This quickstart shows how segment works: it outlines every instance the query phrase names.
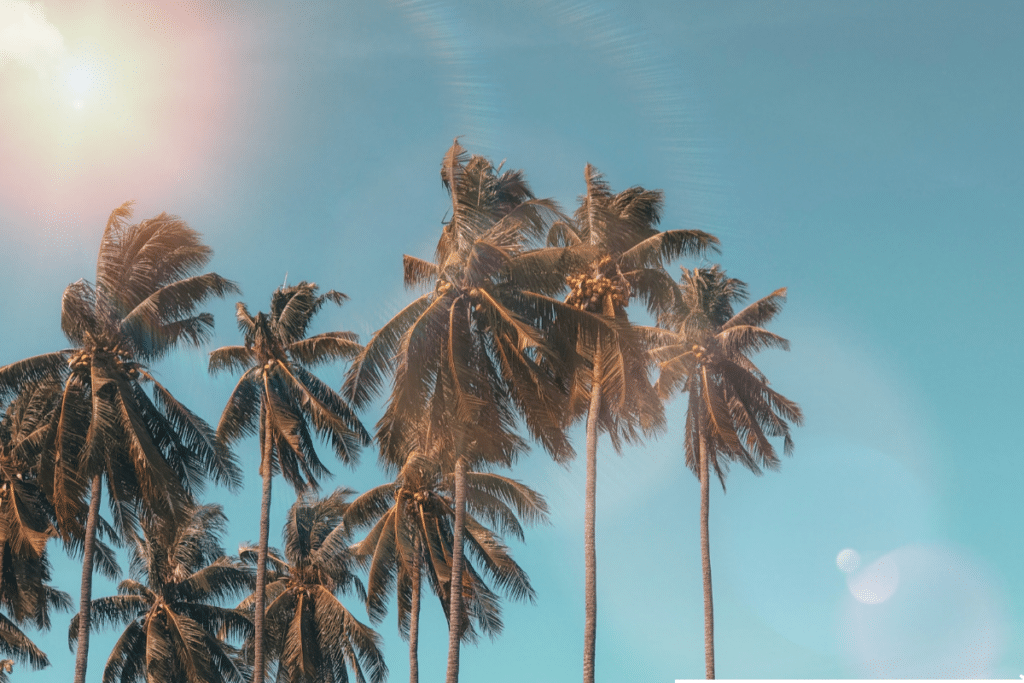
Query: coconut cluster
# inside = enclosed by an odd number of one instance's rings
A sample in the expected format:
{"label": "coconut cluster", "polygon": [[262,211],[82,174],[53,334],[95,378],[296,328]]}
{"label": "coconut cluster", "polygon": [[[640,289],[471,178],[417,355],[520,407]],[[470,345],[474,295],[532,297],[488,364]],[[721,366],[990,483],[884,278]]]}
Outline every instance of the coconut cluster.
{"label": "coconut cluster", "polygon": [[111,363],[118,371],[122,372],[130,379],[137,379],[139,375],[138,364],[133,361],[129,350],[119,342],[111,346],[102,346],[91,349],[81,349],[69,357],[68,364],[72,372],[86,378],[91,377],[91,370],[94,362],[106,360]]}
{"label": "coconut cluster", "polygon": [[590,312],[603,313],[605,301],[610,298],[614,308],[624,307],[628,305],[630,296],[630,288],[628,283],[622,275],[611,265],[611,259],[606,257],[597,264],[596,277],[589,273],[581,273],[568,276],[566,281],[571,291],[564,302],[570,305]]}
{"label": "coconut cluster", "polygon": [[707,363],[713,361],[713,357],[709,350],[698,344],[693,344],[691,351],[694,355],[695,359],[700,363]]}

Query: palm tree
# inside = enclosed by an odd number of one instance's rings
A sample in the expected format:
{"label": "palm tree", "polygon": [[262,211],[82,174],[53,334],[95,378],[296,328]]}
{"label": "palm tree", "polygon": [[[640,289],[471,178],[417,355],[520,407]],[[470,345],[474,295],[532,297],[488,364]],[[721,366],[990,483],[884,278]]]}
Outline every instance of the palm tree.
{"label": "palm tree", "polygon": [[[131,552],[131,578],[119,583],[118,595],[91,601],[96,625],[122,625],[126,627],[114,647],[104,669],[102,683],[132,683],[139,681],[166,683],[242,683],[247,673],[239,663],[239,651],[220,638],[219,634],[241,640],[251,635],[252,623],[245,611],[220,607],[217,603],[227,598],[244,596],[252,589],[253,577],[250,569],[226,557],[219,542],[227,521],[219,504],[196,507],[187,522],[180,524],[172,519],[148,519],[143,522],[144,538],[135,537]],[[74,615],[69,630],[69,640],[73,642],[77,636],[79,615]]]}
{"label": "palm tree", "polygon": [[[278,661],[276,680],[280,683],[348,683],[350,669],[358,682],[380,683],[387,678],[387,667],[380,649],[381,639],[374,630],[356,620],[338,599],[338,594],[354,591],[362,601],[366,599],[365,588],[349,569],[354,559],[348,549],[352,534],[343,522],[350,490],[343,488],[320,500],[306,493],[290,508],[284,530],[285,551],[283,555],[274,550],[267,557],[274,570],[268,573],[267,594],[270,599],[266,609],[266,647],[269,659]],[[258,562],[258,554],[246,548],[241,557],[250,562]],[[253,607],[257,596],[253,595],[242,606]]]}
{"label": "palm tree", "polygon": [[[50,609],[70,610],[72,602],[67,594],[50,587],[51,567],[46,554],[46,544],[52,534],[44,500],[35,481],[38,448],[46,432],[46,415],[52,398],[57,392],[39,389],[24,392],[8,405],[0,421],[0,605],[6,614],[0,614],[0,654],[13,657],[35,668],[49,666],[48,658],[17,626],[31,623],[38,629],[50,629]],[[0,664],[0,681],[7,681],[14,664],[13,659],[4,659]]]}
{"label": "palm tree", "polygon": [[638,441],[637,426],[647,436],[664,425],[663,405],[649,383],[642,344],[629,323],[626,309],[633,295],[642,299],[653,314],[669,311],[677,290],[662,264],[684,255],[698,255],[718,244],[717,238],[698,230],[657,231],[654,226],[660,221],[664,193],[633,187],[614,195],[598,170],[588,163],[585,169],[586,190],[571,222],[556,222],[549,235],[549,244],[564,247],[591,246],[591,260],[571,263],[567,280],[571,288],[566,303],[609,319],[608,333],[578,337],[577,351],[583,362],[574,364],[573,415],[586,414],[585,586],[584,683],[594,682],[597,602],[596,587],[596,474],[598,433],[604,430],[618,453],[622,441]]}
{"label": "palm tree", "polygon": [[[376,487],[356,498],[346,513],[346,522],[350,528],[373,526],[365,539],[351,548],[369,567],[367,609],[371,620],[378,623],[385,616],[390,595],[397,587],[399,631],[410,643],[410,683],[418,682],[418,639],[421,586],[424,576],[449,618],[454,511],[454,478],[450,470],[445,474],[437,458],[414,454],[407,460],[393,483]],[[476,515],[523,541],[523,530],[517,516],[529,522],[546,519],[547,507],[542,497],[521,483],[493,473],[466,472],[467,509],[465,542],[468,558],[474,558],[487,575],[512,598],[534,600],[534,592],[521,568],[515,563],[501,539],[477,520]],[[467,560],[463,577],[464,611],[463,640],[475,640],[475,627],[494,638],[501,630],[500,605],[480,572]]]}
{"label": "palm tree", "polygon": [[[51,415],[51,443],[42,452],[38,474],[40,486],[53,507],[58,530],[67,537],[79,533],[82,540],[83,567],[75,683],[84,683],[87,665],[92,580],[102,487],[105,480],[116,529],[124,539],[134,534],[140,514],[184,520],[194,495],[202,490],[207,477],[236,487],[241,477],[230,453],[217,444],[212,428],[183,405],[149,373],[147,366],[181,344],[197,346],[206,340],[213,329],[213,316],[195,311],[206,299],[238,290],[233,283],[214,273],[194,274],[209,261],[211,250],[200,241],[200,235],[175,216],[163,214],[130,226],[131,208],[128,202],[112,212],[101,239],[95,283],[80,280],[64,290],[61,327],[73,347],[0,367],[0,402],[9,399],[43,381],[61,384],[61,396]],[[152,387],[152,399],[142,386]]]}
{"label": "palm tree", "polygon": [[377,431],[383,461],[399,468],[413,444],[423,452],[453,452],[455,497],[447,683],[457,683],[462,625],[462,580],[468,468],[475,463],[511,464],[526,447],[515,428],[520,417],[531,435],[556,459],[564,462],[574,454],[561,426],[563,391],[542,360],[556,361],[561,355],[539,330],[561,310],[571,317],[574,311],[556,300],[524,288],[515,260],[545,235],[559,215],[553,202],[535,199],[520,172],[501,172],[480,156],[469,157],[456,141],[442,161],[442,181],[451,196],[452,212],[437,246],[434,263],[405,256],[406,285],[432,284],[432,290],[416,299],[379,330],[353,365],[345,387],[355,406],[365,405],[381,385],[386,372],[394,370],[394,387]]}
{"label": "palm tree", "polygon": [[797,404],[771,389],[765,376],[747,356],[765,348],[789,349],[789,341],[762,328],[780,311],[787,291],[781,288],[734,314],[733,304],[746,299],[746,285],[716,266],[682,271],[680,304],[660,321],[668,330],[650,329],[651,336],[663,344],[651,352],[662,370],[656,387],[664,397],[681,388],[688,396],[685,430],[685,462],[701,482],[701,546],[704,592],[706,677],[715,678],[713,609],[708,525],[709,505],[709,473],[712,467],[724,490],[729,461],[738,462],[760,476],[762,468],[777,470],[781,463],[769,438],[783,437],[784,453],[790,455],[793,447],[789,423],[802,424],[802,414]]}
{"label": "palm tree", "polygon": [[263,483],[255,595],[255,640],[253,682],[263,683],[265,669],[264,636],[265,595],[272,475],[281,473],[298,493],[318,487],[318,478],[330,474],[315,452],[313,434],[329,439],[337,456],[346,464],[355,465],[360,447],[370,444],[371,438],[346,401],[310,371],[311,367],[357,355],[362,349],[351,332],[329,332],[305,337],[313,316],[329,301],[341,305],[347,297],[331,289],[319,297],[317,284],[302,282],[295,286],[279,288],[272,294],[270,312],[252,316],[241,301],[237,306],[237,320],[245,345],[224,347],[211,352],[209,371],[235,370],[243,372],[220,418],[216,436],[227,445],[258,432],[261,457],[259,470]]}

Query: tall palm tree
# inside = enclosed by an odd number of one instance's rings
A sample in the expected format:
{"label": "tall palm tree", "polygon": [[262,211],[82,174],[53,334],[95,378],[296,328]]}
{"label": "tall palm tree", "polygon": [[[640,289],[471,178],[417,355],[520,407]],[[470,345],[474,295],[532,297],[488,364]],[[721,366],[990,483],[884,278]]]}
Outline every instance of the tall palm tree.
{"label": "tall palm tree", "polygon": [[[350,669],[358,682],[380,683],[387,678],[387,667],[380,649],[381,639],[374,630],[356,620],[338,599],[339,593],[355,592],[363,602],[367,597],[363,585],[350,569],[354,560],[348,548],[353,536],[343,521],[351,490],[342,488],[320,500],[306,493],[290,508],[284,530],[285,551],[283,555],[274,550],[267,557],[273,568],[268,575],[267,594],[270,599],[266,609],[266,647],[269,659],[277,662],[276,682],[281,683],[348,683]],[[258,562],[258,554],[247,548],[241,555],[249,562]],[[255,606],[255,594],[245,602],[243,606]]]}
{"label": "tall palm tree", "polygon": [[[213,329],[213,316],[196,309],[209,298],[238,290],[233,283],[214,273],[194,274],[209,261],[211,253],[198,234],[177,217],[165,214],[130,225],[130,202],[112,212],[101,239],[95,283],[80,280],[65,289],[62,304],[61,328],[73,347],[0,367],[0,402],[44,380],[62,385],[61,397],[52,414],[52,444],[42,452],[38,482],[54,510],[58,530],[65,534],[82,533],[83,567],[75,683],[84,683],[87,665],[92,581],[101,494],[105,482],[117,532],[126,538],[133,534],[140,514],[184,520],[194,495],[201,491],[207,477],[235,487],[241,478],[230,453],[218,444],[210,427],[182,404],[151,375],[146,364],[159,359],[181,344],[197,346],[206,340]],[[151,386],[152,398],[143,387]]]}
{"label": "tall palm tree", "polygon": [[[253,577],[250,568],[226,557],[219,542],[227,521],[220,505],[203,505],[195,509],[187,521],[179,524],[173,519],[146,519],[143,523],[144,537],[136,537],[131,548],[131,578],[120,583],[117,596],[99,598],[91,603],[97,625],[122,625],[126,627],[108,658],[103,675],[103,683],[243,683],[248,672],[239,663],[239,651],[219,636],[242,640],[252,635],[252,623],[245,611],[221,607],[217,603],[227,598],[244,596],[252,589]],[[69,640],[74,641],[78,632],[79,615],[74,615],[69,630]]]}
{"label": "tall palm tree", "polygon": [[748,355],[766,348],[789,349],[788,341],[762,327],[780,312],[787,290],[780,289],[735,313],[732,305],[746,298],[746,284],[728,276],[718,265],[682,271],[680,304],[660,321],[668,330],[650,330],[651,337],[662,344],[651,352],[661,369],[657,387],[664,397],[681,388],[688,396],[685,430],[685,462],[701,483],[701,543],[704,595],[706,677],[715,678],[713,608],[708,524],[709,506],[709,473],[713,468],[724,490],[729,461],[738,462],[760,476],[763,469],[777,470],[781,463],[769,438],[782,437],[784,454],[792,454],[791,424],[802,424],[802,414],[798,405],[772,389],[765,375],[751,361]]}
{"label": "tall palm tree", "polygon": [[685,255],[698,255],[718,244],[717,238],[699,230],[658,231],[664,193],[634,186],[615,195],[597,169],[587,163],[585,170],[586,192],[580,197],[574,220],[557,222],[547,237],[553,246],[575,247],[583,245],[591,247],[590,260],[569,262],[567,303],[606,318],[615,324],[606,328],[610,333],[578,337],[577,352],[583,361],[574,365],[573,415],[586,414],[585,589],[584,683],[594,682],[597,604],[596,585],[596,485],[597,443],[600,430],[608,434],[617,452],[622,440],[633,442],[639,438],[638,430],[647,435],[664,425],[663,405],[649,383],[642,343],[628,322],[627,307],[633,296],[641,298],[653,314],[669,311],[677,290],[663,263]]}
{"label": "tall palm tree", "polygon": [[224,347],[210,353],[209,371],[235,370],[243,372],[220,418],[216,436],[227,445],[258,432],[261,457],[259,470],[263,483],[255,595],[254,683],[263,682],[265,669],[264,637],[265,593],[272,477],[279,472],[297,492],[318,489],[318,478],[330,474],[315,452],[313,434],[328,439],[343,464],[355,465],[360,447],[370,444],[371,438],[345,399],[312,373],[310,368],[341,359],[354,358],[362,349],[353,333],[337,331],[305,337],[312,319],[327,301],[340,305],[347,297],[332,289],[319,296],[317,284],[304,282],[274,291],[269,312],[252,316],[241,301],[237,306],[238,323],[245,345]]}
{"label": "tall palm tree", "polygon": [[520,172],[502,172],[480,156],[469,157],[456,141],[442,161],[441,178],[451,197],[451,218],[445,223],[433,262],[405,256],[406,286],[432,284],[432,290],[416,299],[379,330],[353,365],[345,388],[356,405],[365,405],[382,384],[385,373],[394,370],[393,390],[377,431],[383,461],[400,467],[412,443],[422,451],[455,453],[454,474],[455,500],[447,683],[457,683],[462,625],[462,584],[467,472],[474,463],[510,464],[526,447],[515,426],[520,418],[533,438],[558,460],[565,461],[574,454],[561,426],[563,391],[540,359],[558,359],[560,354],[539,330],[560,310],[573,311],[559,301],[524,288],[515,268],[516,259],[545,236],[559,215],[553,202],[535,199]]}
{"label": "tall palm tree", "polygon": [[[378,622],[384,618],[391,593],[397,589],[399,631],[410,643],[410,683],[418,682],[418,642],[421,587],[424,575],[449,619],[454,510],[454,478],[450,470],[446,474],[437,458],[414,454],[405,463],[394,482],[371,489],[354,500],[346,513],[346,523],[353,529],[372,526],[365,539],[352,548],[369,566],[367,609],[371,620]],[[523,531],[518,517],[532,523],[546,518],[548,507],[541,496],[521,483],[498,474],[483,472],[466,472],[467,505],[465,542],[467,551],[463,581],[464,604],[463,640],[473,641],[476,628],[494,638],[501,631],[500,606],[495,595],[482,579],[485,574],[511,598],[534,600],[534,592],[525,573],[512,558],[501,538],[477,521],[477,516],[522,541]],[[476,570],[469,559],[474,558],[483,571]]]}

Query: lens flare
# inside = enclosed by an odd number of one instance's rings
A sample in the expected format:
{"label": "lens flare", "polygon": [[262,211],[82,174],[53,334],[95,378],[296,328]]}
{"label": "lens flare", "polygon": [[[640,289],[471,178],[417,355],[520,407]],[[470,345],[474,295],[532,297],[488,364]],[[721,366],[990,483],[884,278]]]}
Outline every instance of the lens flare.
{"label": "lens flare", "polygon": [[[1006,625],[1000,607],[1000,596],[986,575],[966,553],[941,546],[910,545],[891,551],[850,580],[850,593],[841,622],[841,639],[850,668],[861,678],[991,678],[1005,639]],[[891,589],[888,599],[877,600]]]}
{"label": "lens flare", "polygon": [[861,561],[859,553],[852,549],[844,549],[837,555],[836,563],[841,572],[849,574],[855,571],[859,568]]}
{"label": "lens flare", "polygon": [[848,578],[847,583],[850,594],[861,603],[872,605],[884,602],[894,595],[899,584],[899,567],[891,558],[883,557],[860,572]]}

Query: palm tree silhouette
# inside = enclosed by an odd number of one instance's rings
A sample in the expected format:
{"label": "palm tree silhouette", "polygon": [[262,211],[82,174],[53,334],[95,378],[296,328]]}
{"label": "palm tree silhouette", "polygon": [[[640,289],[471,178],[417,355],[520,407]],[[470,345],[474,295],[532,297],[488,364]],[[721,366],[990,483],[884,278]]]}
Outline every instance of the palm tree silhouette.
{"label": "palm tree silhouette", "polygon": [[[252,621],[243,611],[221,607],[217,603],[226,598],[246,595],[252,588],[254,578],[250,569],[226,557],[219,541],[227,522],[220,505],[203,505],[195,509],[187,522],[180,524],[170,519],[150,519],[143,522],[145,536],[134,539],[131,549],[131,577],[118,585],[118,595],[93,600],[92,609],[97,625],[124,625],[125,629],[111,652],[103,673],[103,683],[132,683],[143,680],[170,683],[243,683],[248,672],[240,663],[239,651],[219,636],[242,640],[252,634]],[[74,615],[68,637],[73,641],[77,633],[79,615]]]}
{"label": "palm tree silhouette", "polygon": [[668,330],[649,329],[649,334],[662,345],[651,351],[661,370],[657,386],[663,397],[680,388],[689,395],[685,426],[685,462],[701,482],[701,546],[704,592],[706,677],[715,678],[713,605],[708,527],[709,503],[709,472],[713,469],[724,489],[729,461],[738,462],[758,475],[763,468],[776,470],[781,463],[769,438],[783,437],[784,453],[790,455],[793,447],[789,424],[802,424],[802,414],[797,404],[773,390],[764,374],[749,360],[749,354],[767,348],[789,349],[789,341],[762,328],[780,311],[787,291],[781,288],[734,314],[732,305],[746,298],[746,284],[728,276],[718,265],[682,271],[680,304],[660,321]]}
{"label": "palm tree silhouette", "polygon": [[[0,369],[0,402],[44,380],[61,384],[63,393],[52,414],[54,428],[51,447],[43,450],[39,468],[39,484],[54,510],[58,530],[63,534],[82,533],[83,565],[75,683],[85,682],[88,652],[92,578],[102,485],[105,480],[115,527],[124,540],[134,535],[140,514],[184,521],[190,511],[193,495],[201,491],[207,478],[236,487],[241,477],[230,453],[219,445],[210,426],[180,403],[150,373],[146,366],[182,344],[198,346],[208,338],[213,328],[213,316],[195,310],[209,298],[237,291],[236,285],[214,273],[194,274],[210,260],[211,250],[200,242],[200,235],[175,216],[164,214],[130,226],[131,206],[128,202],[112,212],[101,239],[95,283],[80,280],[64,290],[61,329],[74,347],[20,361]],[[142,385],[152,386],[152,399]]]}
{"label": "palm tree silhouette", "polygon": [[[71,609],[71,600],[67,594],[50,586],[51,568],[46,552],[46,543],[54,533],[47,512],[47,504],[36,482],[39,449],[45,443],[53,401],[59,394],[59,385],[38,386],[23,392],[10,403],[0,419],[0,605],[6,614],[0,614],[0,653],[36,668],[48,666],[48,658],[18,627],[29,622],[39,629],[48,630],[50,626],[50,611],[55,608],[64,611]],[[7,658],[0,665],[0,681],[6,681],[15,661]]]}
{"label": "palm tree silhouette", "polygon": [[394,370],[394,388],[376,433],[384,462],[400,468],[411,447],[454,454],[455,497],[447,683],[457,683],[462,625],[462,584],[467,472],[473,463],[511,464],[527,445],[515,431],[518,418],[556,460],[569,460],[574,453],[561,427],[564,401],[562,389],[542,359],[556,360],[561,357],[540,331],[561,310],[572,311],[560,302],[524,288],[515,266],[516,259],[542,238],[559,215],[553,202],[535,199],[521,173],[496,169],[484,157],[469,157],[456,140],[446,154],[441,169],[442,182],[451,195],[452,208],[436,250],[434,263],[405,256],[405,281],[408,287],[427,283],[433,288],[407,306],[374,335],[350,372],[345,389],[356,406],[366,405],[382,384],[385,373]]}
{"label": "palm tree silhouette", "polygon": [[270,313],[252,316],[241,301],[237,306],[238,323],[245,345],[224,347],[211,352],[209,368],[212,373],[227,370],[243,371],[218,422],[217,436],[227,445],[258,432],[261,456],[259,471],[263,481],[255,597],[254,683],[262,683],[265,672],[264,636],[265,596],[272,477],[279,472],[298,493],[318,488],[318,478],[329,474],[314,449],[313,433],[329,440],[337,456],[344,464],[355,465],[359,448],[370,443],[370,437],[345,400],[309,370],[314,366],[355,356],[362,349],[352,332],[329,332],[305,337],[313,316],[329,301],[340,305],[347,297],[332,289],[319,296],[316,284],[302,282],[295,286],[278,288],[271,297]]}
{"label": "palm tree silhouette", "polygon": [[[351,491],[343,488],[322,499],[305,494],[290,508],[284,530],[284,555],[275,550],[267,554],[272,570],[268,573],[267,594],[270,598],[266,610],[266,647],[269,659],[277,662],[276,680],[280,683],[348,683],[350,669],[358,682],[380,683],[387,678],[387,668],[380,649],[381,639],[374,630],[356,620],[337,598],[339,593],[355,592],[362,601],[366,599],[365,589],[350,569],[354,559],[348,549],[352,534],[343,521]],[[241,555],[247,562],[258,562],[257,553],[245,548]],[[243,607],[255,607],[255,595],[243,602]]]}
{"label": "palm tree silhouette", "polygon": [[573,364],[572,415],[586,414],[585,589],[584,683],[594,682],[597,602],[596,577],[596,478],[598,433],[607,432],[617,452],[622,441],[636,442],[642,433],[648,435],[664,425],[663,405],[649,382],[642,340],[635,334],[627,315],[627,306],[634,296],[643,300],[653,314],[667,312],[675,302],[677,289],[662,264],[684,255],[698,255],[718,244],[717,238],[698,230],[659,231],[654,227],[660,220],[664,194],[634,186],[615,195],[597,169],[587,163],[585,170],[586,187],[572,221],[558,221],[549,233],[548,244],[570,248],[589,247],[589,258],[564,259],[570,291],[565,303],[603,317],[609,322],[596,334],[576,335],[579,362]]}
{"label": "palm tree silhouette", "polygon": [[[418,682],[418,642],[421,587],[424,578],[439,600],[446,616],[450,619],[450,596],[454,530],[454,477],[450,470],[445,473],[438,459],[415,454],[409,457],[394,482],[373,488],[355,499],[345,515],[350,528],[372,527],[364,540],[352,547],[369,567],[367,607],[371,620],[378,622],[385,616],[391,592],[397,591],[399,630],[410,642],[410,683]],[[466,560],[462,583],[464,602],[463,641],[474,641],[477,629],[494,638],[502,629],[498,596],[485,584],[484,575],[513,599],[534,599],[534,593],[524,572],[511,557],[503,541],[479,521],[478,517],[523,541],[523,532],[519,517],[531,523],[546,518],[547,507],[541,496],[521,483],[494,473],[466,472],[467,511],[464,555]],[[479,570],[468,559],[476,557]]]}

